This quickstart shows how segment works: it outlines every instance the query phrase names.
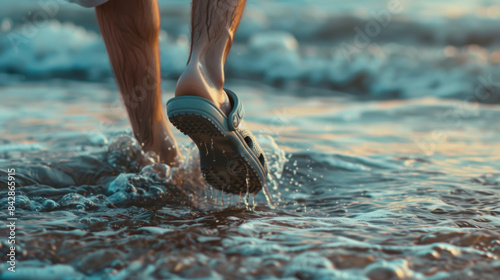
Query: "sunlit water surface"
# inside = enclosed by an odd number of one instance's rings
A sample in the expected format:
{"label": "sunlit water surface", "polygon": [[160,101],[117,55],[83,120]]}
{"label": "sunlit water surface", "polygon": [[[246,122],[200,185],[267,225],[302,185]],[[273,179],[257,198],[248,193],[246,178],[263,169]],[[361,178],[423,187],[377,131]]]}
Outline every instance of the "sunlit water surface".
{"label": "sunlit water surface", "polygon": [[[198,151],[188,138],[176,132],[184,158],[175,169],[156,163],[153,155],[144,153],[132,137],[92,10],[57,1],[59,9],[33,27],[34,17],[46,1],[4,1],[0,14],[0,250],[0,279],[421,279],[500,279],[500,252],[500,123],[500,5],[495,0],[459,1],[444,0],[403,1],[403,11],[391,14],[389,22],[361,45],[356,45],[356,28],[366,30],[381,13],[387,15],[389,1],[265,0],[249,1],[226,66],[228,86],[241,96],[247,113],[245,119],[265,150],[270,168],[267,190],[255,195],[230,196],[205,185],[199,170]],[[164,102],[173,96],[174,81],[184,70],[189,48],[189,2],[182,0],[159,0],[162,20],[160,39]],[[16,273],[7,272],[8,263],[3,262],[8,251],[6,170],[14,167],[17,186]],[[359,48],[355,53],[346,52],[345,44]],[[14,45],[11,38],[23,39]]]}
{"label": "sunlit water surface", "polygon": [[[500,147],[498,142],[500,107],[454,100],[422,99],[394,101],[363,101],[310,89],[300,91],[280,90],[263,85],[234,81],[229,86],[241,95],[246,107],[248,122],[266,151],[271,170],[267,185],[269,194],[229,196],[206,186],[200,174],[196,147],[185,137],[176,132],[185,158],[176,169],[154,163],[150,155],[145,155],[133,139],[113,82],[95,83],[52,80],[48,82],[32,82],[2,88],[1,135],[0,142],[1,236],[7,236],[6,168],[15,168],[18,186],[16,200],[18,265],[16,274],[5,271],[9,264],[0,263],[1,279],[184,279],[270,279],[274,278],[325,279],[497,279],[500,267],[500,212],[499,177]],[[164,100],[172,97],[173,84],[166,82]],[[7,252],[6,239],[2,238],[0,251],[3,256]]]}

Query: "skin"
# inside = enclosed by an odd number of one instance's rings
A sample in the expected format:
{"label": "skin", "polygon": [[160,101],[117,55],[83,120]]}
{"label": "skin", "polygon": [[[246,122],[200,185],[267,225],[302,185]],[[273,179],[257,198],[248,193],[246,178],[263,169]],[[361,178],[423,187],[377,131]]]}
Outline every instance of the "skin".
{"label": "skin", "polygon": [[[96,8],[96,15],[120,92],[135,136],[145,151],[155,152],[163,163],[174,165],[178,157],[175,139],[165,117],[161,97],[158,37],[160,29],[160,18],[157,0],[111,0]],[[226,115],[230,112],[231,106],[227,96],[223,90],[224,80],[224,66],[233,41],[234,36],[242,15],[246,0],[192,0],[191,37],[191,49],[187,67],[179,79],[175,91],[175,96],[199,96],[212,100]]]}

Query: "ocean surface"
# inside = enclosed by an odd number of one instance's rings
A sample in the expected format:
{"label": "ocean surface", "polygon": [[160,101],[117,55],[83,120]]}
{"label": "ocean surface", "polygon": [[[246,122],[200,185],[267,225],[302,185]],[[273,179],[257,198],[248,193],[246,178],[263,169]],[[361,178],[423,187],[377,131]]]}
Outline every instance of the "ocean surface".
{"label": "ocean surface", "polygon": [[[226,68],[227,86],[239,94],[247,111],[245,119],[265,150],[270,168],[266,189],[255,195],[226,195],[203,183],[196,146],[188,138],[176,131],[184,158],[179,167],[172,168],[157,163],[140,149],[131,132],[92,11],[58,0],[35,1],[20,0],[1,3],[0,16],[0,255],[0,279],[465,279],[500,279],[500,4],[497,0],[455,1],[402,1],[260,0],[249,1]],[[162,18],[161,53],[163,101],[173,97],[176,78],[182,73],[189,51],[189,1],[159,0]],[[8,271],[8,180],[8,169],[15,169],[16,191],[16,273]]]}

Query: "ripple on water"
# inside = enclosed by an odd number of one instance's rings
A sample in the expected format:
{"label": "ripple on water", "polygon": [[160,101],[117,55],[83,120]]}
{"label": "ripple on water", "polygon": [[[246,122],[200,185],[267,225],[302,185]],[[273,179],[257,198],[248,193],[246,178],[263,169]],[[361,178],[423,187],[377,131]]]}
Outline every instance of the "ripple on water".
{"label": "ripple on water", "polygon": [[[281,147],[268,135],[260,135],[258,139],[266,153],[269,165],[268,198],[263,193],[248,198],[249,208],[244,197],[226,195],[206,185],[200,172],[198,150],[193,144],[181,144],[180,149],[184,157],[177,168],[157,163],[155,155],[143,152],[131,133],[110,133],[89,142],[86,135],[66,135],[59,141],[47,136],[38,150],[9,145],[0,162],[0,233],[5,236],[6,168],[16,168],[18,184],[16,203],[19,218],[18,229],[19,279],[47,278],[72,279],[229,279],[283,279],[497,279],[500,253],[498,173],[486,168],[495,164],[477,161],[474,171],[484,168],[484,172],[456,173],[462,166],[460,155],[451,162],[437,156],[430,158],[416,158],[397,154],[388,143],[386,153],[379,152],[360,156],[341,151],[320,153],[307,151],[286,152],[282,149],[292,150],[289,142]],[[6,253],[8,243],[0,239],[0,255]],[[0,279],[9,279],[4,273],[7,263],[1,263]],[[16,156],[24,152],[22,159]]]}

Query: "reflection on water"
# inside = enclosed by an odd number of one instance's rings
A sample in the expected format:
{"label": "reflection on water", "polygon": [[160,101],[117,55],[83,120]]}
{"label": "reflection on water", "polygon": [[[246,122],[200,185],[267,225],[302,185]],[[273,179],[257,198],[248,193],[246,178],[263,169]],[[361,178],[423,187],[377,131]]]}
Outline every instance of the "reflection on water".
{"label": "reflection on water", "polygon": [[[17,274],[7,274],[5,263],[0,264],[1,279],[157,279],[176,278],[219,279],[226,278],[271,279],[284,277],[303,279],[497,279],[500,253],[500,196],[498,192],[500,149],[497,138],[499,126],[492,121],[500,118],[500,109],[494,106],[479,105],[471,115],[456,118],[442,118],[443,114],[464,104],[457,100],[422,99],[393,101],[361,101],[345,97],[326,97],[311,90],[305,98],[257,84],[236,83],[230,86],[245,100],[248,124],[256,131],[269,160],[271,170],[268,186],[272,200],[270,204],[261,191],[256,197],[229,196],[205,185],[199,172],[197,150],[184,136],[178,134],[185,159],[177,169],[154,163],[150,155],[144,154],[130,134],[126,117],[117,102],[117,95],[111,84],[54,81],[46,83],[29,83],[1,89],[6,105],[0,113],[2,125],[0,141],[1,235],[6,236],[6,192],[5,169],[16,167],[18,184],[17,209],[18,221],[16,249],[20,260]],[[6,241],[1,239],[1,255],[7,252]]]}
{"label": "reflection on water", "polygon": [[[390,22],[365,45],[356,45],[356,28],[364,29],[375,17],[383,15],[391,1],[265,0],[249,1],[226,67],[230,87],[244,100],[248,124],[265,150],[270,168],[266,194],[231,196],[205,185],[200,173],[197,148],[184,136],[177,133],[184,159],[175,169],[154,162],[154,156],[143,153],[133,137],[114,84],[104,45],[99,37],[93,11],[62,3],[50,19],[35,26],[36,32],[16,48],[9,39],[32,27],[30,14],[42,11],[39,1],[19,0],[1,4],[0,20],[0,236],[7,236],[6,169],[17,169],[17,272],[9,275],[4,258],[9,248],[5,238],[0,238],[0,279],[425,279],[498,279],[500,264],[500,172],[500,124],[500,84],[500,5],[494,0],[440,0],[402,1],[403,11],[390,15]],[[159,0],[162,20],[160,40],[164,101],[171,98],[175,79],[184,70],[189,48],[189,0]],[[360,49],[346,56],[345,44]]]}

